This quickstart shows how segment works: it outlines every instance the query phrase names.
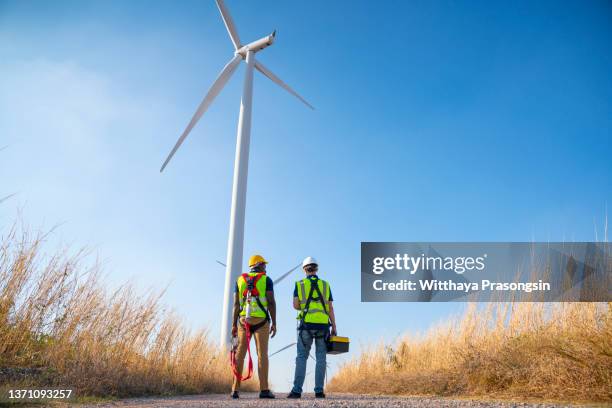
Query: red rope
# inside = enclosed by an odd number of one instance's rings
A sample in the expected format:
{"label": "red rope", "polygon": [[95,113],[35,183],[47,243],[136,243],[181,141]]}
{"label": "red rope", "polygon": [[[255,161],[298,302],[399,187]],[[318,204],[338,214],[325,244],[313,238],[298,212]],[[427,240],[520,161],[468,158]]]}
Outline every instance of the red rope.
{"label": "red rope", "polygon": [[247,344],[248,362],[248,370],[247,375],[243,377],[237,368],[236,355],[238,344],[233,346],[230,352],[230,360],[232,372],[236,379],[240,381],[245,381],[251,378],[253,373],[253,363],[251,355],[250,345],[251,335],[250,325],[245,320],[244,324]]}

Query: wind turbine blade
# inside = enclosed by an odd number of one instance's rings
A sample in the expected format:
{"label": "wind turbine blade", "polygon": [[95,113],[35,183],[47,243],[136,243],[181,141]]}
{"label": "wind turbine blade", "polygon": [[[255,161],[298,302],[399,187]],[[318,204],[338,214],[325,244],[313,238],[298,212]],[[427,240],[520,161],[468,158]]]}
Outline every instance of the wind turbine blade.
{"label": "wind turbine blade", "polygon": [[301,263],[300,263],[287,272],[282,275],[278,278],[274,280],[275,284],[277,284],[285,278],[291,273],[301,266]]}
{"label": "wind turbine blade", "polygon": [[202,101],[190,122],[178,140],[163,164],[160,170],[162,172],[186,138],[190,132],[211,104],[215,98],[220,92],[231,76],[240,62],[241,58],[239,55],[235,55],[226,65],[220,73],[215,81]]}
{"label": "wind turbine blade", "polygon": [[255,68],[285,90],[296,97],[302,102],[310,108],[314,110],[314,107],[309,103],[302,97],[267,68],[260,63],[262,62],[256,61],[255,64]]}
{"label": "wind turbine blade", "polygon": [[241,46],[240,39],[236,27],[232,18],[226,6],[225,5],[223,0],[216,0],[217,6],[220,12],[225,25],[231,40],[234,46],[235,50],[238,50]]}
{"label": "wind turbine blade", "polygon": [[217,263],[224,267],[226,267],[228,266],[224,263],[218,260],[216,260]]}
{"label": "wind turbine blade", "polygon": [[0,203],[2,203],[7,200],[8,200],[17,194],[18,193],[15,193],[8,195],[2,198],[0,198]]}
{"label": "wind turbine blade", "polygon": [[297,343],[295,342],[292,343],[284,347],[269,355],[269,357],[271,357],[293,346]]}

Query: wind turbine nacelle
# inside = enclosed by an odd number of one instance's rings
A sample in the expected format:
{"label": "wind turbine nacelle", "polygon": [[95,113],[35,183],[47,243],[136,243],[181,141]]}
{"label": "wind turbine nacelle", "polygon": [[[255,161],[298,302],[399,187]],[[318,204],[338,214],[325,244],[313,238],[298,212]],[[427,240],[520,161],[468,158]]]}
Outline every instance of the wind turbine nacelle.
{"label": "wind turbine nacelle", "polygon": [[245,59],[247,51],[251,51],[251,52],[255,53],[263,49],[268,47],[273,44],[276,34],[276,29],[273,33],[258,40],[252,42],[242,47],[236,51],[236,54],[240,54]]}

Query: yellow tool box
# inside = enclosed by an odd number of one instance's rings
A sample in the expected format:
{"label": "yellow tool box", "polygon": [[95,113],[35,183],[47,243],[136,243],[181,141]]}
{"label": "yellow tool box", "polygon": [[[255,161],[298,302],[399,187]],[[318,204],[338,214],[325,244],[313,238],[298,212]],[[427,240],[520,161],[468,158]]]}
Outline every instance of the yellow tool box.
{"label": "yellow tool box", "polygon": [[327,354],[339,354],[344,353],[349,351],[349,346],[350,342],[348,337],[334,336],[330,336],[327,342]]}

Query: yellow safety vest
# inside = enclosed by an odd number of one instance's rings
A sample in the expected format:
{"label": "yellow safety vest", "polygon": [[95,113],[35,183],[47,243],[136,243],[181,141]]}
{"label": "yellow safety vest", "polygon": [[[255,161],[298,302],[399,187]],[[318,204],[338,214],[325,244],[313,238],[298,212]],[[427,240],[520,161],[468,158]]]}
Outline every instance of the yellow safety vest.
{"label": "yellow safety vest", "polygon": [[[300,304],[300,310],[297,319],[301,320],[303,318],[305,323],[314,323],[325,324],[329,323],[329,306],[328,302],[330,295],[330,287],[329,283],[321,279],[312,279],[308,277],[300,281],[296,282],[298,293],[298,297]],[[325,299],[320,299],[316,289],[313,288],[312,298],[309,304],[308,310],[306,311],[306,305],[312,285],[315,280],[320,293]]]}
{"label": "yellow safety vest", "polygon": [[[256,283],[255,286],[257,294],[252,292],[252,295],[250,305],[252,317],[267,317],[266,311],[268,303],[267,302],[266,294],[267,284],[267,278],[264,273]],[[237,280],[239,301],[241,310],[240,315],[245,317],[246,313],[246,299],[247,281],[242,274]],[[250,277],[255,277],[259,274],[250,272],[246,274]],[[259,298],[260,303],[266,310],[261,309],[256,299]]]}

